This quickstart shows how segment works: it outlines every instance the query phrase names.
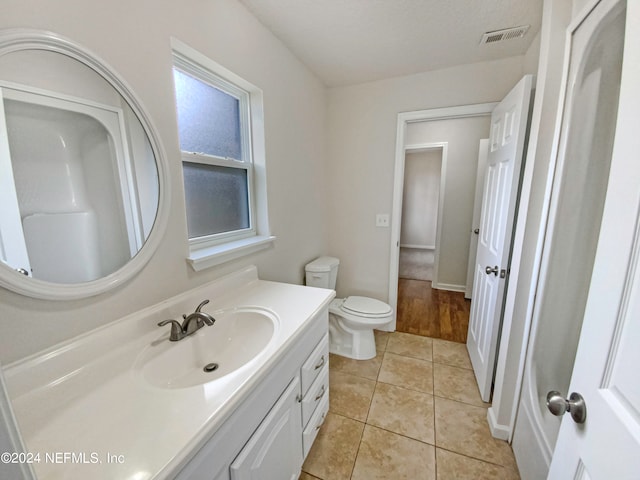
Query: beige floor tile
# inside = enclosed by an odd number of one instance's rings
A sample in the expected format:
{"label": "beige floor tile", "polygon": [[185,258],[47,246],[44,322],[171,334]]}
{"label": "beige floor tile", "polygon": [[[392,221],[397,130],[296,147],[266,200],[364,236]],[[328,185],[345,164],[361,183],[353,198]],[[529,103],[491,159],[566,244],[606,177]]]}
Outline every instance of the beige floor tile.
{"label": "beige floor tile", "polygon": [[400,355],[412,357],[430,361],[432,360],[432,340],[431,338],[405,333],[397,332],[393,332],[390,336],[387,344],[386,351]]}
{"label": "beige floor tile", "polygon": [[322,480],[317,477],[313,476],[305,472],[301,472],[301,474],[298,480]]}
{"label": "beige floor tile", "polygon": [[433,371],[431,362],[414,358],[397,355],[386,351],[377,381],[432,394],[433,392]]}
{"label": "beige floor tile", "polygon": [[435,414],[436,446],[471,457],[511,468],[516,468],[513,453],[510,446],[504,441],[496,439],[491,436],[487,422],[487,409],[462,403],[439,397],[435,397]]}
{"label": "beige floor tile", "polygon": [[435,450],[433,446],[368,425],[365,428],[352,477],[353,480],[400,480],[407,479],[435,480]]}
{"label": "beige floor tile", "polygon": [[519,474],[514,470],[508,468],[474,459],[438,448],[436,450],[437,472],[437,480],[520,480]]}
{"label": "beige floor tile", "polygon": [[302,468],[304,472],[325,480],[348,480],[351,474],[362,435],[364,424],[330,412],[324,422]]}
{"label": "beige floor tile", "polygon": [[331,372],[338,372],[350,374],[374,380],[376,380],[382,363],[384,352],[378,354],[375,358],[368,360],[356,360],[333,354],[330,354],[330,368]]}
{"label": "beige floor tile", "polygon": [[439,339],[433,339],[433,361],[436,363],[441,363],[453,366],[470,369],[472,368],[467,349],[465,344],[447,341]]}
{"label": "beige floor tile", "polygon": [[374,330],[374,333],[376,345],[376,352],[378,353],[385,352],[387,344],[391,332],[382,331]]}
{"label": "beige floor tile", "polygon": [[366,423],[409,437],[431,444],[435,444],[434,425],[434,416],[433,395],[382,383],[378,383],[376,387],[368,417]]}
{"label": "beige floor tile", "polygon": [[434,395],[482,407],[488,407],[492,404],[483,402],[481,398],[473,371],[467,369],[441,364],[433,363],[434,375]]}
{"label": "beige floor tile", "polygon": [[366,421],[369,409],[377,381],[335,371],[330,373],[330,411],[362,422]]}

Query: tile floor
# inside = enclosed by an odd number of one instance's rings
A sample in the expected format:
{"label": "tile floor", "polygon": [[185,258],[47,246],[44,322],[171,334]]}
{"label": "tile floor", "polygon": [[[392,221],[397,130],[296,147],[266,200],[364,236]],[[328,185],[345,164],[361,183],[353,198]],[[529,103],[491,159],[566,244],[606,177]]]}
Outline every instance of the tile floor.
{"label": "tile floor", "polygon": [[396,332],[392,333],[376,332],[377,357],[367,361],[357,361],[334,355],[330,356],[330,411],[304,464],[300,480],[373,480],[377,479],[448,480],[519,479],[512,451],[507,443],[491,437],[486,420],[486,410],[489,405],[480,399],[465,344]]}

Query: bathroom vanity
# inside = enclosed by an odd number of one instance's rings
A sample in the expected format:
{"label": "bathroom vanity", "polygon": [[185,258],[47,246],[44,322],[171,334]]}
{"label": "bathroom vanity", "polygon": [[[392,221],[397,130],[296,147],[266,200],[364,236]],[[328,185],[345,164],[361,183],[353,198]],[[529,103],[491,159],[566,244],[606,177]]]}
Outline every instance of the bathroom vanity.
{"label": "bathroom vanity", "polygon": [[[328,305],[336,294],[331,290],[258,280],[256,267],[249,267],[124,318],[50,350],[6,367],[4,372],[8,390],[27,451],[27,461],[31,461],[39,479],[75,478],[144,480],[169,478],[218,480],[267,479],[297,479],[304,460],[328,411]],[[156,326],[159,321],[179,318],[207,298],[211,302],[202,309],[217,321],[180,341],[169,342],[169,327]]]}

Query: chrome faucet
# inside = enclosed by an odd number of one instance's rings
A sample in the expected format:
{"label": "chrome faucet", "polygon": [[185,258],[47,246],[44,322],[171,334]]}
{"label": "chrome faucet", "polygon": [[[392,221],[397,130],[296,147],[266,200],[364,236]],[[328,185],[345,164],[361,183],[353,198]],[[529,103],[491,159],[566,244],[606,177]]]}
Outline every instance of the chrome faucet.
{"label": "chrome faucet", "polygon": [[162,321],[158,323],[158,326],[163,326],[171,324],[171,332],[169,340],[172,341],[178,341],[194,333],[198,330],[206,325],[211,326],[215,323],[215,319],[210,314],[201,311],[201,308],[209,302],[209,300],[205,300],[200,303],[194,312],[188,315],[183,314],[183,322],[181,325],[178,321],[171,319]]}

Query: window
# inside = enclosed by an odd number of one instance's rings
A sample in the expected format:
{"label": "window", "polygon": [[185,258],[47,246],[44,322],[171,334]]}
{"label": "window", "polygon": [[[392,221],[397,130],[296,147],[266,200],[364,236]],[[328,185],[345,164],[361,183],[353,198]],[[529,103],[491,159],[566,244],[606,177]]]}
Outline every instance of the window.
{"label": "window", "polygon": [[196,270],[221,263],[268,246],[274,238],[269,236],[266,218],[266,199],[256,195],[256,190],[265,192],[267,188],[256,188],[256,181],[264,183],[264,175],[257,175],[255,166],[264,165],[264,132],[252,132],[252,124],[262,125],[262,107],[262,92],[188,46],[174,40],[174,62],[173,71],[180,146],[182,159],[190,256],[188,260]]}

